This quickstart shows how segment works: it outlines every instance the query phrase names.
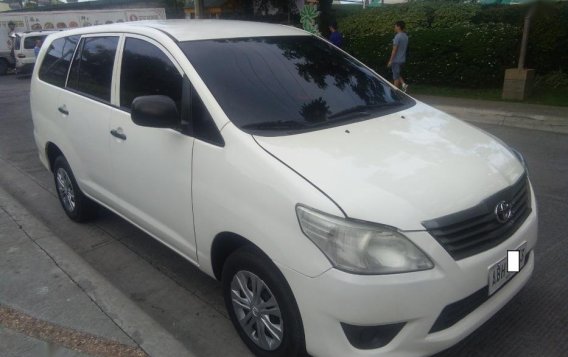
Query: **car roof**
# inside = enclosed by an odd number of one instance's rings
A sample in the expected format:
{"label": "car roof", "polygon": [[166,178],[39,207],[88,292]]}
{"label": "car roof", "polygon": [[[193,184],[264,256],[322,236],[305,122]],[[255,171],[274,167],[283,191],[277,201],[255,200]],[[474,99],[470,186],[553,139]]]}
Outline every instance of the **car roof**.
{"label": "car roof", "polygon": [[60,30],[44,30],[40,31],[30,31],[20,32],[16,33],[16,35],[21,37],[26,36],[35,36],[48,35],[53,33],[60,32]]}
{"label": "car roof", "polygon": [[255,22],[228,20],[193,20],[155,20],[118,23],[106,25],[100,25],[63,31],[68,35],[113,32],[143,33],[150,29],[154,29],[167,34],[170,37],[180,42],[187,41],[228,38],[256,37],[267,36],[303,36],[310,35],[309,33],[300,29],[284,25]]}

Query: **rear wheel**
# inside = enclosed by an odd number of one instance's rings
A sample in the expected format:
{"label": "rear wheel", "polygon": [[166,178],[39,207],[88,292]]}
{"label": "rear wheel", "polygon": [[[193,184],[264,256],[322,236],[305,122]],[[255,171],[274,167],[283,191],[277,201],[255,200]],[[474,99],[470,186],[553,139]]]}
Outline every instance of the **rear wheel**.
{"label": "rear wheel", "polygon": [[244,247],[233,253],[227,260],[223,268],[222,277],[225,304],[231,319],[241,338],[253,353],[257,356],[292,356],[305,355],[305,346],[303,328],[298,308],[291,290],[282,274],[270,259],[261,252],[251,247]]}
{"label": "rear wheel", "polygon": [[79,188],[71,169],[67,161],[63,156],[59,156],[54,162],[53,168],[55,185],[60,202],[66,214],[73,220],[79,222],[84,222],[94,217],[96,209],[95,203],[85,196]]}

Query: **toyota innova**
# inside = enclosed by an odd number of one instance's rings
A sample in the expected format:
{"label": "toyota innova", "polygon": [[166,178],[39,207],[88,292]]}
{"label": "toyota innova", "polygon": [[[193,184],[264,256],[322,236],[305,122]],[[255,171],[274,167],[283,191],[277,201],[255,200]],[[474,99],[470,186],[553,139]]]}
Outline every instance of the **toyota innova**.
{"label": "toyota innova", "polygon": [[[222,283],[227,311],[242,340],[258,356],[290,356],[306,353],[317,356],[420,356],[433,354],[460,341],[494,315],[526,284],[534,268],[534,249],[537,239],[537,209],[523,156],[493,136],[407,96],[350,55],[319,38],[296,28],[270,24],[211,20],[178,20],[94,26],[50,35],[41,50],[31,83],[31,106],[35,138],[42,163],[52,172],[62,207],[71,219],[81,222],[91,217],[96,204],[102,205],[149,234]],[[518,251],[520,272],[508,271],[507,251]]]}

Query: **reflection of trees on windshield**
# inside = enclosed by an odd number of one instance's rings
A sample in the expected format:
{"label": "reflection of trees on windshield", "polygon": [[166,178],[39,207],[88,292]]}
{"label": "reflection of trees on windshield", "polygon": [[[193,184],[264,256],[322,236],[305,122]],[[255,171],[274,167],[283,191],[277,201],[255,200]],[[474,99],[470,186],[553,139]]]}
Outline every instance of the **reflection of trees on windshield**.
{"label": "reflection of trees on windshield", "polygon": [[182,42],[180,46],[232,122],[238,126],[258,130],[299,130],[324,126],[332,121],[334,126],[349,120],[362,120],[386,111],[391,111],[403,104],[410,102],[372,72],[352,58],[324,41],[312,36],[274,36],[268,37],[234,38]]}
{"label": "reflection of trees on windshield", "polygon": [[319,43],[315,46],[313,42],[299,41],[275,41],[269,38],[266,42],[275,44],[283,51],[282,55],[288,59],[295,61],[295,65],[299,75],[308,82],[313,82],[321,89],[325,89],[329,86],[326,81],[329,77],[334,79],[334,85],[343,90],[348,86],[367,106],[392,100],[390,96],[386,95],[384,86],[368,72],[368,70],[356,63],[340,52],[323,42]]}
{"label": "reflection of trees on windshield", "polygon": [[314,123],[318,123],[323,122],[327,120],[327,115],[331,113],[328,106],[326,102],[323,98],[320,97],[307,103],[302,104],[300,114],[307,122]]}

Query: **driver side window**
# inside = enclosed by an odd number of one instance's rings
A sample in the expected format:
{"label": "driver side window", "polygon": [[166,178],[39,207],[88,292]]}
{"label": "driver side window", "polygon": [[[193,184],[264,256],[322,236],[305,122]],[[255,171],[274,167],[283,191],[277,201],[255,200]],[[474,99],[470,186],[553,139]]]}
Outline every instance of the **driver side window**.
{"label": "driver side window", "polygon": [[176,67],[161,49],[146,41],[135,38],[126,38],[122,60],[120,80],[120,107],[124,109],[130,110],[134,98],[145,95],[164,95],[169,97],[175,102],[178,109],[178,113],[181,113],[182,83],[182,77]]}

